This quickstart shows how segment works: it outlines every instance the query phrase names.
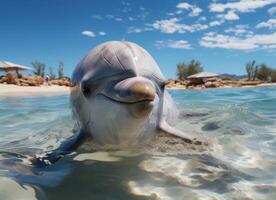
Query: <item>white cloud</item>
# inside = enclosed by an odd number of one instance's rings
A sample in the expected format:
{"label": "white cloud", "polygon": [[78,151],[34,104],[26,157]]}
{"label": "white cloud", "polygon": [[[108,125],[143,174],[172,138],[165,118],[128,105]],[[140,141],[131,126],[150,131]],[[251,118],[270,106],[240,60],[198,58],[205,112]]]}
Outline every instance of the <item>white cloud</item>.
{"label": "white cloud", "polygon": [[220,21],[216,20],[211,22],[210,21],[209,26],[213,27],[214,26],[218,26],[222,24],[223,22],[224,21]]}
{"label": "white cloud", "polygon": [[267,28],[272,29],[276,28],[276,19],[270,19],[266,22],[262,22],[256,25],[255,27],[258,28]]}
{"label": "white cloud", "polygon": [[198,19],[199,23],[201,21],[206,21],[208,19],[204,16],[203,16]]}
{"label": "white cloud", "polygon": [[142,11],[145,11],[147,9],[143,7],[138,8]]}
{"label": "white cloud", "polygon": [[119,17],[115,18],[115,20],[121,22],[119,21],[123,21],[123,19]]}
{"label": "white cloud", "polygon": [[226,15],[224,15],[224,19],[229,20],[236,20],[240,19],[238,15],[233,11],[228,11]]}
{"label": "white cloud", "polygon": [[264,6],[275,3],[276,1],[276,0],[239,0],[239,1],[223,3],[211,3],[209,6],[210,11],[213,12],[223,12],[228,9],[240,12],[251,12],[255,11],[255,9],[264,7]]}
{"label": "white cloud", "polygon": [[86,36],[89,37],[96,37],[96,34],[92,31],[85,30],[87,31],[83,31],[81,34]]}
{"label": "white cloud", "polygon": [[[122,21],[124,20],[120,17],[117,17],[113,15],[109,14],[103,16],[99,15],[93,15],[92,17],[93,19],[102,20],[113,20],[118,21]],[[135,19],[131,17],[127,18],[131,21],[133,19]]]}
{"label": "white cloud", "polygon": [[231,27],[225,30],[226,33],[233,33],[237,36],[241,36],[244,35],[249,37],[249,36],[253,35],[253,32],[247,29],[250,27],[247,25],[236,25],[235,27]]}
{"label": "white cloud", "polygon": [[193,7],[191,13],[190,12],[189,16],[198,16],[202,11],[202,9],[198,7]]}
{"label": "white cloud", "polygon": [[132,17],[128,17],[129,22],[130,21],[134,21],[136,19]]}
{"label": "white cloud", "polygon": [[124,13],[128,13],[132,11],[131,6],[130,8],[130,3],[128,2],[123,1],[121,2],[123,6],[123,7],[121,11]]}
{"label": "white cloud", "polygon": [[201,46],[209,48],[219,48],[230,49],[247,50],[251,50],[260,48],[265,49],[272,49],[276,48],[276,33],[268,34],[246,35],[248,36],[242,37],[233,36],[218,34],[216,34],[212,32],[213,33],[206,34],[201,38],[200,43]]}
{"label": "white cloud", "polygon": [[103,36],[106,35],[106,32],[99,32],[99,35]]}
{"label": "white cloud", "polygon": [[208,28],[208,25],[204,24],[195,24],[189,25],[183,24],[179,22],[180,20],[176,18],[170,18],[172,19],[162,20],[158,20],[156,21],[151,25],[154,29],[159,30],[164,33],[176,33],[174,32],[182,33],[189,32],[193,32],[206,29]]}
{"label": "white cloud", "polygon": [[143,31],[141,28],[131,27],[129,27],[127,33],[139,33]]}
{"label": "white cloud", "polygon": [[[191,12],[190,11],[189,16],[193,17],[194,16],[198,16],[202,11],[202,9],[198,7],[185,2],[181,2],[183,3],[178,3],[176,7],[179,9],[186,10],[190,10]],[[179,15],[181,12],[181,10],[179,14],[179,10],[178,13]]]}
{"label": "white cloud", "polygon": [[268,9],[268,13],[272,16],[276,14],[276,7],[270,7],[272,8]]}
{"label": "white cloud", "polygon": [[155,42],[155,46],[158,48],[165,47],[169,48],[184,49],[191,49],[191,47],[188,41],[184,40],[176,40],[178,41],[170,40],[165,41],[163,40],[159,40]]}
{"label": "white cloud", "polygon": [[144,21],[146,19],[149,14],[150,13],[146,11],[142,11],[141,13],[136,16],[136,18]]}
{"label": "white cloud", "polygon": [[181,3],[177,4],[177,6],[176,7],[180,9],[183,9],[187,10],[191,8],[193,6],[188,3],[184,2]]}
{"label": "white cloud", "polygon": [[109,19],[113,19],[114,17],[114,15],[113,15],[107,14],[109,15],[105,15],[105,18]]}
{"label": "white cloud", "polygon": [[182,33],[185,32],[183,29],[182,25],[177,22],[180,21],[176,18],[170,18],[172,19],[164,20],[159,20],[155,21],[152,25],[153,28],[159,30],[164,33],[173,33],[178,32]]}
{"label": "white cloud", "polygon": [[170,12],[168,13],[167,14],[167,15],[172,16],[176,15],[174,14],[176,13]]}

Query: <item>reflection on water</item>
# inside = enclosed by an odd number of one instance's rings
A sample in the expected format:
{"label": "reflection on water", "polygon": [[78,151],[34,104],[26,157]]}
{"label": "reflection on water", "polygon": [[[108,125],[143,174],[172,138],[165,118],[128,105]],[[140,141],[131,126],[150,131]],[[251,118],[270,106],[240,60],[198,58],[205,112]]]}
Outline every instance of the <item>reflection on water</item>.
{"label": "reflection on water", "polygon": [[67,96],[19,98],[0,98],[0,152],[0,199],[65,199],[182,199],[276,199],[276,88],[270,87],[260,87],[258,88],[223,89],[213,89],[200,91],[188,90],[178,90],[170,91],[178,106],[182,110],[180,118],[177,124],[178,128],[196,135],[208,141],[208,145],[195,146],[187,144],[177,138],[172,138],[162,134],[149,143],[137,147],[125,148],[110,146],[98,146],[91,142],[84,145],[77,153],[69,155],[54,165],[43,168],[35,168],[27,165],[27,157],[32,155],[40,149],[47,150],[54,148],[65,138],[71,135],[73,126]]}

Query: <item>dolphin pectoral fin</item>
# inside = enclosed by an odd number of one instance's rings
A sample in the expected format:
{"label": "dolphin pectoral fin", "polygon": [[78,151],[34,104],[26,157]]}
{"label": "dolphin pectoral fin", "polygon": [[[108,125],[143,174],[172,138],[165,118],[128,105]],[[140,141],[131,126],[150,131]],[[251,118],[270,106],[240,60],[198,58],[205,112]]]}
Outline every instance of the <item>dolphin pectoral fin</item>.
{"label": "dolphin pectoral fin", "polygon": [[166,121],[161,121],[158,127],[158,128],[162,131],[171,135],[178,137],[182,139],[186,142],[192,144],[200,145],[204,143],[199,140],[196,140],[198,139],[192,137],[186,133],[182,131],[180,131],[180,130],[169,125]]}
{"label": "dolphin pectoral fin", "polygon": [[164,118],[163,113],[164,103],[165,85],[165,84],[161,87],[160,88],[160,94],[159,96],[160,100],[158,110],[158,115],[157,122],[159,130],[160,130],[171,135],[181,138],[186,142],[188,143],[200,145],[202,142],[179,130],[169,125]]}
{"label": "dolphin pectoral fin", "polygon": [[76,133],[69,138],[63,142],[61,144],[57,149],[50,151],[42,153],[43,154],[36,155],[30,160],[32,165],[39,167],[50,165],[66,155],[66,154],[70,154],[72,152],[84,143],[84,142],[87,138],[88,137],[86,133],[81,129],[78,133]]}

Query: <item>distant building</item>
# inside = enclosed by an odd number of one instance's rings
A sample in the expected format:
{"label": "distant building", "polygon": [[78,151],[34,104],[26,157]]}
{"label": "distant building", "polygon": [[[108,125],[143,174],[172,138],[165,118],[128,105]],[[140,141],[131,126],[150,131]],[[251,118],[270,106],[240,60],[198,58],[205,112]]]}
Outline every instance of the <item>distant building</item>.
{"label": "distant building", "polygon": [[207,72],[202,72],[195,74],[187,77],[187,78],[191,83],[196,84],[203,84],[208,81],[212,80],[216,80],[219,79],[219,75],[215,73]]}

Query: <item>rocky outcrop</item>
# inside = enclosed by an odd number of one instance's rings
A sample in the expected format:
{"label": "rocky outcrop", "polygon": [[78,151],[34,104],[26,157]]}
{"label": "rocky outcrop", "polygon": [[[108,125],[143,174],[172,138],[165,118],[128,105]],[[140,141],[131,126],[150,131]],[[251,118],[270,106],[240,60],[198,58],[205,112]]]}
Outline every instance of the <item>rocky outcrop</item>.
{"label": "rocky outcrop", "polygon": [[215,88],[222,87],[223,85],[222,80],[218,78],[209,78],[209,80],[208,78],[204,84],[206,88]]}
{"label": "rocky outcrop", "polygon": [[49,82],[51,86],[52,85],[67,86],[69,86],[67,87],[71,86],[71,83],[70,78],[66,77],[63,78],[58,80],[52,80]]}
{"label": "rocky outcrop", "polygon": [[[20,86],[39,86],[44,84],[44,80],[43,77],[39,76],[23,75],[25,76],[15,74],[13,73],[7,73],[6,75],[0,76],[0,84],[12,84]],[[70,78],[66,77],[63,78],[58,80],[53,80],[49,81],[49,85],[56,85],[65,86],[69,86],[71,85]]]}
{"label": "rocky outcrop", "polygon": [[167,88],[173,88],[175,87],[180,88],[186,88],[188,84],[188,81],[178,80],[174,80],[171,79],[167,80],[165,84]]}
{"label": "rocky outcrop", "polygon": [[40,76],[24,76],[11,73],[7,73],[5,76],[1,76],[0,79],[0,83],[5,84],[12,84],[22,86],[37,86],[42,85],[44,81],[42,77]]}
{"label": "rocky outcrop", "polygon": [[237,81],[233,80],[222,80],[218,78],[214,77],[211,78],[206,79],[202,82],[198,82],[187,80],[188,81],[178,80],[171,80],[166,81],[166,87],[169,88],[178,88],[197,89],[214,88],[227,87],[239,87],[252,86],[256,86],[266,83],[258,80],[254,81],[241,80]]}

